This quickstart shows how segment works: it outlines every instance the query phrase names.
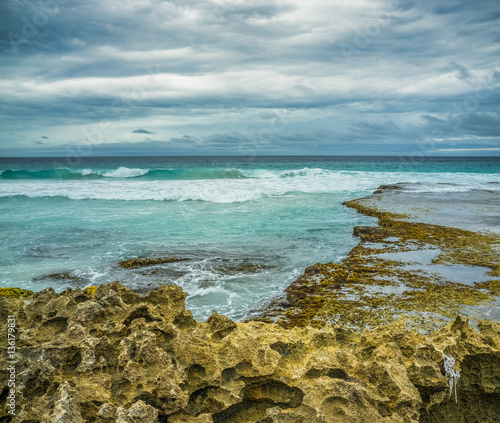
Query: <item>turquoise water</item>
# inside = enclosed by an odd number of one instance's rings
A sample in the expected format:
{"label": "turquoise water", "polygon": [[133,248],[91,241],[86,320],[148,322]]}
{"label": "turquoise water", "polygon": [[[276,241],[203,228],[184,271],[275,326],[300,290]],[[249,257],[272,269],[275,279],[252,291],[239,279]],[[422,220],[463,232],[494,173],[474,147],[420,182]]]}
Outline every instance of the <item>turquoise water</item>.
{"label": "turquoise water", "polygon": [[[422,191],[437,190],[442,193],[477,189],[500,190],[493,182],[500,182],[500,160],[493,158],[437,158],[413,165],[400,158],[311,157],[122,157],[114,158],[0,159],[0,232],[3,241],[0,247],[0,273],[2,286],[16,286],[36,290],[51,286],[59,292],[68,287],[96,285],[117,280],[135,289],[148,289],[160,284],[177,283],[188,292],[187,304],[197,319],[205,319],[214,309],[234,319],[244,319],[281,293],[308,266],[317,262],[340,262],[358,241],[351,236],[353,225],[374,225],[375,219],[360,215],[340,204],[344,201],[367,195],[381,184],[400,182],[419,182]],[[191,260],[137,269],[121,269],[118,261],[139,257],[162,257],[167,256],[185,257]],[[261,264],[264,268],[254,273],[242,271],[243,264]],[[47,276],[56,273],[67,273],[71,278]]]}

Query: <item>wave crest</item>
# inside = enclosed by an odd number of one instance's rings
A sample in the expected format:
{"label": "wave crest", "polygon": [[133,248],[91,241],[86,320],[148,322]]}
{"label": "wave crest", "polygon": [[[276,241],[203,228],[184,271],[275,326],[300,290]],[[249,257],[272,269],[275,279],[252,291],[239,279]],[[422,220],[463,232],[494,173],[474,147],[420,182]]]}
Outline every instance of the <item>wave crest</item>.
{"label": "wave crest", "polygon": [[135,178],[151,180],[194,180],[217,179],[244,179],[248,178],[255,179],[298,178],[329,176],[338,172],[317,168],[307,168],[287,170],[268,170],[264,169],[254,170],[242,170],[234,168],[221,168],[153,169],[130,168],[122,166],[115,169],[89,169],[91,168],[77,169],[63,168],[40,170],[4,170],[0,171],[0,179],[58,179],[63,180],[113,178]]}
{"label": "wave crest", "polygon": [[242,179],[247,177],[241,170],[237,169],[214,168],[196,169],[152,169],[130,168],[122,166],[115,169],[77,169],[63,168],[40,170],[15,170],[9,169],[0,171],[0,179],[15,179],[20,180],[27,179],[31,180],[36,179],[52,179],[67,180],[111,178],[141,178],[151,180],[177,180],[230,179]]}
{"label": "wave crest", "polygon": [[149,172],[149,169],[145,169],[133,168],[132,169],[125,167],[119,167],[118,169],[102,173],[102,176],[106,177],[115,178],[130,178],[143,176]]}

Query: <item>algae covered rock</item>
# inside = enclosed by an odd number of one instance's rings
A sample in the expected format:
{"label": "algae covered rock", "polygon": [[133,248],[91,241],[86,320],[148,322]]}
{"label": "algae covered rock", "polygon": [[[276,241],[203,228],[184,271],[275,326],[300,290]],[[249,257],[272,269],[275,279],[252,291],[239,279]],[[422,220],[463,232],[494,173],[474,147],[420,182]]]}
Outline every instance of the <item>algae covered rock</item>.
{"label": "algae covered rock", "polygon": [[0,288],[0,297],[17,298],[28,298],[32,297],[33,293],[32,291],[19,288],[15,287],[8,287],[4,288]]}
{"label": "algae covered rock", "polygon": [[[403,320],[372,331],[354,331],[327,324],[320,329],[311,327],[286,329],[274,324],[258,322],[236,323],[216,312],[205,322],[196,322],[184,305],[186,294],[177,286],[171,285],[140,295],[115,282],[92,290],[69,289],[59,294],[49,288],[33,295],[31,303],[22,302],[15,314],[16,326],[16,410],[12,419],[4,406],[0,412],[0,420],[15,422],[194,422],[198,423],[221,422],[275,423],[290,422],[446,422],[493,422],[500,411],[500,325],[490,322],[479,323],[479,332],[473,330],[465,319],[458,318],[442,329],[427,336],[406,329]],[[444,354],[453,356],[460,374],[457,387],[458,402],[449,396],[449,385],[443,369]],[[6,357],[2,355],[0,365],[3,381],[8,377]],[[6,348],[6,338],[2,337],[2,351]],[[6,321],[0,329],[6,334]]]}
{"label": "algae covered rock", "polygon": [[155,265],[162,264],[177,262],[190,260],[189,258],[167,257],[165,258],[147,258],[141,259],[139,258],[127,260],[119,262],[119,265],[124,268],[133,268],[149,266]]}
{"label": "algae covered rock", "polygon": [[23,306],[26,301],[30,301],[32,298],[34,293],[32,291],[19,288],[15,287],[7,287],[5,288],[0,288],[0,319],[2,322],[6,322],[8,316],[17,313]]}

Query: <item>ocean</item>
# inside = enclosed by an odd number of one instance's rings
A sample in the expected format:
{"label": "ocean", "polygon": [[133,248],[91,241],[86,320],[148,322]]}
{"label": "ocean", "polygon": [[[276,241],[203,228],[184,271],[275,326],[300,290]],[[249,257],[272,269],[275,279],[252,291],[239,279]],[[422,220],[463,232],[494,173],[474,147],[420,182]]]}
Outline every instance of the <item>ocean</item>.
{"label": "ocean", "polygon": [[[214,310],[236,320],[248,318],[277,296],[309,266],[317,262],[340,262],[359,241],[352,236],[353,225],[375,225],[376,219],[359,214],[341,205],[344,201],[369,195],[380,185],[401,182],[417,182],[422,192],[435,191],[442,193],[483,189],[500,191],[500,174],[500,158],[427,158],[420,160],[392,157],[133,157],[77,158],[0,158],[0,285],[20,287],[37,291],[49,286],[59,292],[67,288],[93,286],[117,280],[134,289],[147,290],[162,284],[178,283],[188,294],[186,304],[197,320],[205,320]],[[119,267],[119,261],[137,258],[180,257],[189,260],[131,269]]]}

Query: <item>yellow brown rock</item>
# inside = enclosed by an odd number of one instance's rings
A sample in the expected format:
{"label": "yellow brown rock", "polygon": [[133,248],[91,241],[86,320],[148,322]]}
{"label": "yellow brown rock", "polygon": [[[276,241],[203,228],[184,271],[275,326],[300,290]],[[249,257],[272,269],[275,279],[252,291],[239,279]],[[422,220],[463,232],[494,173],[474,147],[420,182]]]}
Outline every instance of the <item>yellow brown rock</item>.
{"label": "yellow brown rock", "polygon": [[[49,288],[34,294],[31,303],[22,303],[16,313],[16,415],[10,422],[166,422],[173,423],[246,422],[250,423],[409,422],[495,422],[500,413],[500,324],[489,322],[479,322],[479,332],[471,328],[466,320],[458,317],[445,327],[426,336],[406,328],[403,319],[375,330],[355,331],[327,324],[320,328],[309,327],[285,329],[276,324],[259,322],[237,323],[215,313],[205,322],[196,322],[184,306],[185,292],[173,284],[140,296],[115,282],[100,287],[93,293],[88,290],[67,290],[59,294]],[[461,375],[457,385],[458,403],[451,394],[443,368],[444,354],[452,356]],[[2,354],[0,365],[2,378],[7,378],[6,356]],[[0,420],[9,421],[6,408],[1,408]],[[9,392],[4,389],[1,394],[3,402]],[[3,320],[1,330],[6,334],[6,326]],[[2,336],[2,352],[7,338]]]}

